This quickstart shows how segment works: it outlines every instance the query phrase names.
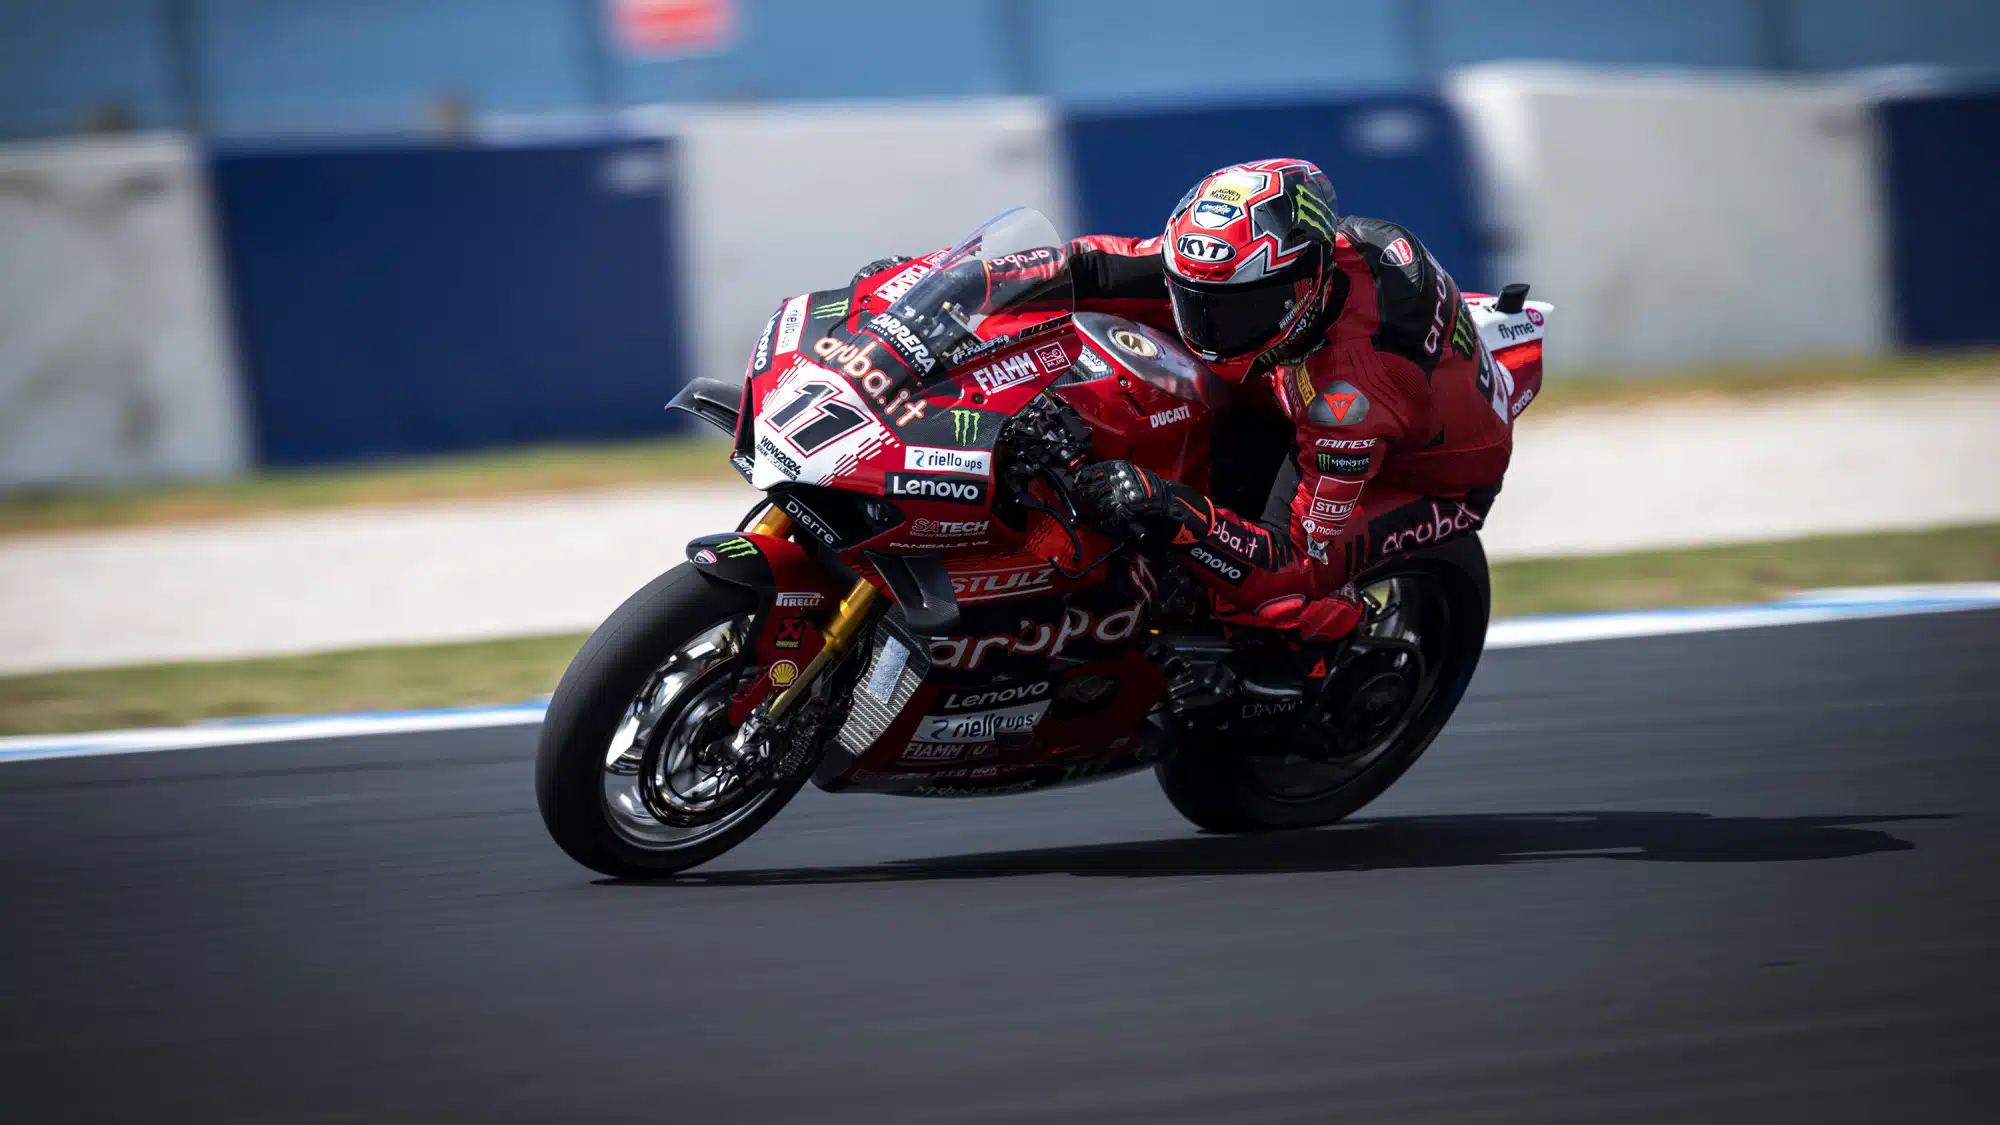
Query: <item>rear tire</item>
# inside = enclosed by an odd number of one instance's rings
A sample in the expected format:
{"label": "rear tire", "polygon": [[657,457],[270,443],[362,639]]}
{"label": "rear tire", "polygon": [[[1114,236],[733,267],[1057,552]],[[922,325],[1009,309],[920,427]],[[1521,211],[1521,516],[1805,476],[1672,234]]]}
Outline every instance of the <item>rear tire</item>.
{"label": "rear tire", "polygon": [[1418,702],[1415,715],[1357,772],[1328,791],[1306,799],[1281,798],[1270,791],[1269,774],[1284,767],[1258,763],[1222,736],[1212,735],[1185,743],[1155,768],[1157,779],[1173,807],[1198,827],[1216,833],[1238,833],[1328,825],[1346,818],[1379,796],[1414,764],[1449,719],[1467,689],[1482,651],[1490,613],[1489,575],[1483,548],[1474,534],[1437,548],[1390,562],[1356,581],[1363,589],[1397,578],[1415,579],[1445,607],[1440,668],[1428,679],[1429,695]]}
{"label": "rear tire", "polygon": [[[757,611],[756,592],[713,579],[685,563],[636,592],[595,631],[570,664],[552,698],[540,733],[536,770],[537,804],[550,835],[568,856],[596,872],[623,879],[670,875],[719,856],[755,832],[786,804],[809,776],[811,763],[765,785],[710,829],[671,827],[659,821],[656,833],[643,832],[646,811],[629,800],[613,809],[606,778],[621,779],[610,767],[615,743],[635,719],[635,708],[650,689],[657,692],[658,714],[676,718],[674,709],[692,706],[690,697],[724,691],[749,654],[712,658],[701,674],[674,693],[653,686],[660,672],[703,637]],[[671,735],[668,720],[656,722]]]}

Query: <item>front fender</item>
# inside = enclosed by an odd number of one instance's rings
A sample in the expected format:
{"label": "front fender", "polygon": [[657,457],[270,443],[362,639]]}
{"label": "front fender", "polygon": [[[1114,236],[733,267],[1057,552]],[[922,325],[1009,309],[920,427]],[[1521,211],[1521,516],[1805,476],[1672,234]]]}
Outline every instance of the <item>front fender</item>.
{"label": "front fender", "polygon": [[718,581],[756,590],[759,594],[759,613],[752,627],[755,657],[762,674],[731,701],[730,720],[739,725],[767,695],[788,685],[822,647],[825,612],[835,607],[846,590],[835,589],[825,572],[801,546],[787,539],[752,533],[723,533],[698,537],[687,544],[689,564]]}
{"label": "front fender", "polygon": [[[752,533],[720,533],[699,537],[687,543],[687,559],[698,569],[720,581],[759,590],[774,590],[790,594],[812,593],[836,598],[846,592],[834,587],[825,571],[802,546],[787,539]],[[791,603],[802,606],[817,606],[819,601],[800,598]]]}

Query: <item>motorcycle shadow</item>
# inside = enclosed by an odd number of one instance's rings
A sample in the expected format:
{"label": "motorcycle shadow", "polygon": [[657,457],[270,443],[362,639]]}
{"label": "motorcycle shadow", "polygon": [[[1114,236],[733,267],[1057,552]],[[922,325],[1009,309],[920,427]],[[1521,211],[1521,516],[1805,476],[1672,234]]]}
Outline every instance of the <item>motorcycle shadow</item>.
{"label": "motorcycle shadow", "polygon": [[1913,843],[1868,825],[1951,818],[1951,814],[1766,817],[1721,817],[1692,812],[1613,812],[1599,811],[1362,818],[1333,827],[1242,836],[1205,835],[1161,840],[957,855],[842,867],[780,868],[687,873],[665,882],[676,885],[759,886],[1002,878],[1037,875],[1129,878],[1280,874],[1478,866],[1591,859],[1697,863],[1748,863],[1835,859],[1914,848]]}

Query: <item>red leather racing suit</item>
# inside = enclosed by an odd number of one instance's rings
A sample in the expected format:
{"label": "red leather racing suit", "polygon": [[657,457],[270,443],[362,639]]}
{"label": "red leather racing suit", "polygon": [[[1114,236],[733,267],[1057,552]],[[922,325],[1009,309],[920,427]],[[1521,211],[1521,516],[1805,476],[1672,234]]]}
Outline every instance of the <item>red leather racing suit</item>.
{"label": "red leather racing suit", "polygon": [[[1387,558],[1428,548],[1480,528],[1499,489],[1511,455],[1513,417],[1540,386],[1539,360],[1514,375],[1512,393],[1493,394],[1495,374],[1457,286],[1412,234],[1399,225],[1352,217],[1338,224],[1329,321],[1322,340],[1302,363],[1277,367],[1238,386],[1235,408],[1279,413],[1290,423],[1293,445],[1263,513],[1251,518],[1187,491],[1178,543],[1184,560],[1213,592],[1220,615],[1241,623],[1339,634],[1352,619],[1351,598],[1341,597],[1350,580]],[[1079,306],[1173,329],[1158,241],[1091,235],[1071,243]]]}

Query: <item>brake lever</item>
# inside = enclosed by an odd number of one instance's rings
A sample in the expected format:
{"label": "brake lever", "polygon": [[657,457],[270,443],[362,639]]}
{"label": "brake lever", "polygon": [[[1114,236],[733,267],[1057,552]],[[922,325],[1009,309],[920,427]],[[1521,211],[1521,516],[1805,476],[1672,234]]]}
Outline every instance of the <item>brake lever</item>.
{"label": "brake lever", "polygon": [[[1066,520],[1051,510],[1051,515],[1064,530],[1071,540],[1073,561],[1080,564],[1084,561],[1083,543],[1074,530],[1082,515],[1075,497],[1073,480],[1063,467],[1052,465],[1046,468],[1045,473],[1054,490],[1070,510],[1071,518]],[[1049,563],[1068,580],[1078,580],[1135,548],[1145,536],[1144,528],[1134,523],[1125,525],[1122,541],[1112,547],[1094,561],[1073,570],[1050,558]]]}

